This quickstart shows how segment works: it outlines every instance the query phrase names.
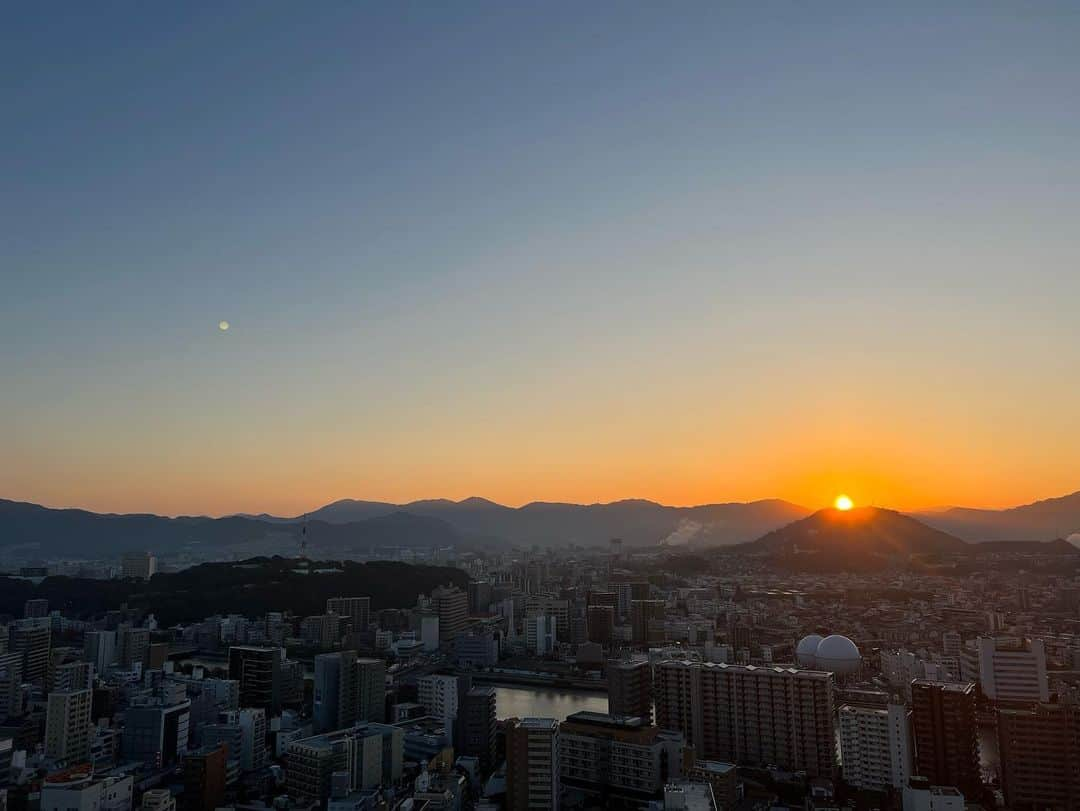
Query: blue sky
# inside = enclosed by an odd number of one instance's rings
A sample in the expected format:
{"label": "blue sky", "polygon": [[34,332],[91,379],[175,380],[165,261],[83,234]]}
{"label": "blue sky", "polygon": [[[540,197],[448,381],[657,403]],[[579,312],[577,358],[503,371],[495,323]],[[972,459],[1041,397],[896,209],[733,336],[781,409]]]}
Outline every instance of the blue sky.
{"label": "blue sky", "polygon": [[488,496],[505,500],[652,497],[680,503],[783,495],[808,502],[839,485],[891,503],[1008,503],[1080,488],[1078,311],[1077,226],[1080,216],[1080,9],[1070,4],[831,5],[761,4],[255,4],[130,4],[9,7],[0,35],[2,260],[0,438],[0,496],[109,508],[171,511],[290,510],[333,497]]}

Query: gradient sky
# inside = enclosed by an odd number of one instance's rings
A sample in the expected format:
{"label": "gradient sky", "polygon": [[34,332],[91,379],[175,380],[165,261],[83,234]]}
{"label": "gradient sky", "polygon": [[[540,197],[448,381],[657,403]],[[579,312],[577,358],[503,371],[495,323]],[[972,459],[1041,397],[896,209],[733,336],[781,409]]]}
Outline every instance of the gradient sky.
{"label": "gradient sky", "polygon": [[1080,6],[1070,3],[841,4],[361,3],[237,2],[221,4],[22,4],[5,8],[0,39],[0,497],[117,511],[297,513],[340,497],[400,500],[481,495],[508,503],[645,497],[676,504],[781,497],[818,507],[843,490],[859,501],[906,508],[953,503],[998,507],[1080,490]]}

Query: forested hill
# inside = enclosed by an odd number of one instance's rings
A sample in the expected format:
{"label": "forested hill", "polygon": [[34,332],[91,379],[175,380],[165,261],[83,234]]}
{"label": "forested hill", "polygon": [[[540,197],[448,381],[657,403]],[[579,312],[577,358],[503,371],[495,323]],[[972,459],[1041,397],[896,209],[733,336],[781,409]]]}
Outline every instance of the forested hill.
{"label": "forested hill", "polygon": [[33,598],[48,598],[51,611],[59,609],[72,618],[88,618],[125,605],[154,613],[162,627],[199,620],[215,614],[237,613],[257,617],[269,611],[290,611],[300,616],[324,613],[327,598],[341,596],[371,596],[372,609],[412,607],[418,595],[450,582],[464,589],[469,578],[461,569],[390,562],[310,562],[310,573],[295,559],[277,557],[253,559],[241,562],[207,563],[180,572],[156,574],[149,582],[50,577],[35,586],[31,581],[6,577],[0,578],[0,612],[20,617],[26,600]]}

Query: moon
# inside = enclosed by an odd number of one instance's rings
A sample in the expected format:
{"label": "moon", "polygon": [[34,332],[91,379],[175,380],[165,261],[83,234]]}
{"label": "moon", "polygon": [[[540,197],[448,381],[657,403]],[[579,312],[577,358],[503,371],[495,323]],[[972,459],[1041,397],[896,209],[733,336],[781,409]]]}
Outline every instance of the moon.
{"label": "moon", "polygon": [[230,323],[226,320],[221,320],[218,325],[219,330],[223,332],[228,331],[230,327]]}

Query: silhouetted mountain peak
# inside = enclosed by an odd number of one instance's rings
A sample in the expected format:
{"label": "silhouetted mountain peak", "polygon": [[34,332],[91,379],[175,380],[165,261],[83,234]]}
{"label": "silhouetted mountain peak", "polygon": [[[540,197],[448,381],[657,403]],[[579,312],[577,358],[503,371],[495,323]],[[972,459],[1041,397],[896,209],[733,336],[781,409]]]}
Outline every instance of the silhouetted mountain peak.
{"label": "silhouetted mountain peak", "polygon": [[796,554],[804,553],[861,557],[874,556],[907,556],[914,553],[929,553],[936,554],[960,552],[967,549],[967,544],[962,540],[896,511],[878,507],[860,507],[845,511],[828,508],[769,533],[756,541],[753,546],[765,552]]}

